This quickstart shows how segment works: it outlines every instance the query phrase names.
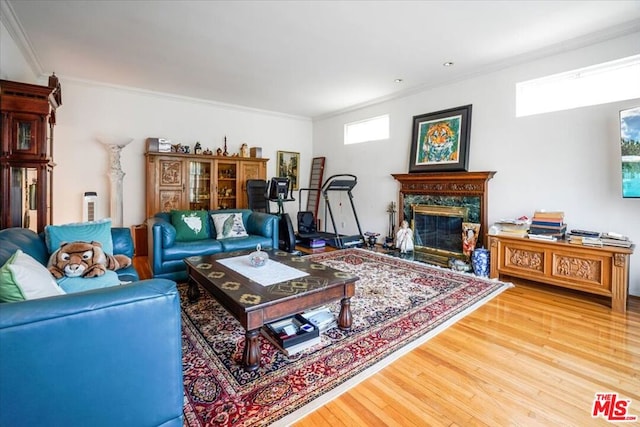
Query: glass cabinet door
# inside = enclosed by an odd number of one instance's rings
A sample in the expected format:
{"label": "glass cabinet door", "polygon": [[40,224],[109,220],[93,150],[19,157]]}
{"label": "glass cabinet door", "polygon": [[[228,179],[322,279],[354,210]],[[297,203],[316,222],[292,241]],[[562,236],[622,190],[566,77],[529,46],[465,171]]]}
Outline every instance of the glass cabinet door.
{"label": "glass cabinet door", "polygon": [[40,129],[39,122],[40,118],[30,114],[15,114],[13,117],[11,152],[18,155],[22,154],[35,155],[40,153],[42,147],[39,147],[40,136],[39,133]]}
{"label": "glass cabinet door", "polygon": [[207,210],[211,209],[211,185],[212,169],[211,162],[191,161],[189,163],[189,206],[191,210]]}
{"label": "glass cabinet door", "polygon": [[220,209],[233,209],[237,208],[237,162],[223,162],[219,161],[217,165],[217,187],[216,191],[217,201],[215,208]]}
{"label": "glass cabinet door", "polygon": [[9,226],[28,228],[38,233],[39,208],[38,197],[39,196],[38,185],[38,169],[34,168],[20,167],[11,167],[10,174],[11,181],[9,206],[10,212],[10,222]]}

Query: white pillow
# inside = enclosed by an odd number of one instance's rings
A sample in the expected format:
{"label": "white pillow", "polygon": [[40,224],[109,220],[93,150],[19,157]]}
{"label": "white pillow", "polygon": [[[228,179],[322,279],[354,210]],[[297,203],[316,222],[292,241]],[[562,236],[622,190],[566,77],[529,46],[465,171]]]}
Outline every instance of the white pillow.
{"label": "white pillow", "polygon": [[41,264],[28,254],[18,250],[16,256],[11,264],[7,266],[11,272],[15,285],[19,287],[23,295],[26,300],[66,294],[58,285],[49,271]]}
{"label": "white pillow", "polygon": [[248,236],[242,220],[242,213],[232,213],[230,214],[213,214],[211,215],[217,235],[216,239],[222,239],[236,237],[244,237]]}

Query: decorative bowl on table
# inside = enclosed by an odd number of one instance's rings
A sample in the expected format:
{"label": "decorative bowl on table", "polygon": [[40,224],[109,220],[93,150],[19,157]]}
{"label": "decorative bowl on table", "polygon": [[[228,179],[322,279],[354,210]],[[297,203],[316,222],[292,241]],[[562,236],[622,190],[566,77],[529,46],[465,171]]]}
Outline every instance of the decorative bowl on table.
{"label": "decorative bowl on table", "polygon": [[249,256],[249,260],[251,265],[255,267],[259,267],[264,266],[269,258],[267,253],[263,251],[261,251],[261,246],[259,243],[256,248],[256,251],[250,253]]}

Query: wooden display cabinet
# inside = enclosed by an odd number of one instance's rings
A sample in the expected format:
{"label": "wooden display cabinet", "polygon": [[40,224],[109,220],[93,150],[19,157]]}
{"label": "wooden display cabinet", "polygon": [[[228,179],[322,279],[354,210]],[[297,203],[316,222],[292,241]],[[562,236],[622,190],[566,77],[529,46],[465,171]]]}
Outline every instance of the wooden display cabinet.
{"label": "wooden display cabinet", "polygon": [[490,250],[491,278],[499,278],[504,275],[516,277],[599,295],[611,298],[612,311],[625,312],[627,303],[629,278],[629,259],[634,249],[610,246],[594,247],[572,244],[565,241],[542,241],[525,238],[501,236],[489,236]]}
{"label": "wooden display cabinet", "polygon": [[255,158],[223,157],[219,156],[147,152],[146,157],[146,213],[148,218],[159,212],[168,212],[172,210],[200,210],[246,208],[248,204],[246,194],[246,179],[266,179],[266,163],[269,159]]}
{"label": "wooden display cabinet", "polygon": [[0,145],[1,149],[0,166],[0,193],[2,200],[0,215],[0,229],[12,227],[22,227],[29,228],[37,232],[43,232],[46,225],[52,223],[52,176],[54,164],[52,157],[53,139],[53,128],[55,124],[55,110],[61,103],[60,86],[56,77],[51,75],[48,87],[4,80],[0,80],[0,112],[1,116]]}

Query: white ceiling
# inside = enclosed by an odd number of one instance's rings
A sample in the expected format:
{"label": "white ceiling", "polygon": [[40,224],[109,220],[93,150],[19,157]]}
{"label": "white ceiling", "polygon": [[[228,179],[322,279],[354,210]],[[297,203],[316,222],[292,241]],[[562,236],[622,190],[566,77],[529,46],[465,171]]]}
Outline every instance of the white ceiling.
{"label": "white ceiling", "polygon": [[[78,79],[214,101],[308,117],[319,117],[427,88],[535,58],[640,30],[640,1],[245,1],[163,1],[1,0],[4,23],[12,33],[22,35],[21,45],[37,74],[48,75],[53,71],[63,79]],[[453,67],[442,67],[445,61],[454,61]],[[404,79],[402,83],[393,83],[396,78]]]}

